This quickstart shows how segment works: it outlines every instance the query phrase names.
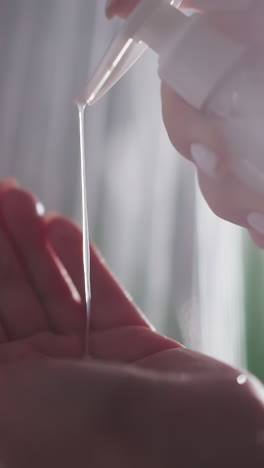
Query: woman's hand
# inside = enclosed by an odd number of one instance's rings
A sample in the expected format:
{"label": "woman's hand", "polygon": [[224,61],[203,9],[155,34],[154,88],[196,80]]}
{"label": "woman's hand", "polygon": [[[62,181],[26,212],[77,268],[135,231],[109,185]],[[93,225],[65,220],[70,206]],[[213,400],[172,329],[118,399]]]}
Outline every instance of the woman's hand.
{"label": "woman's hand", "polygon": [[[0,460],[6,467],[65,466],[81,466],[91,458],[91,449],[95,442],[100,453],[95,427],[96,420],[100,428],[111,408],[106,407],[105,391],[110,393],[116,377],[107,376],[103,370],[98,383],[95,378],[99,361],[133,362],[150,354],[179,346],[171,340],[166,339],[153,332],[148,323],[116,283],[96,253],[92,248],[92,286],[93,292],[91,328],[89,339],[90,355],[85,357],[90,363],[93,357],[97,364],[86,370],[83,378],[84,339],[86,335],[82,249],[82,237],[80,231],[69,221],[53,214],[44,216],[41,204],[29,193],[19,188],[13,181],[5,181],[0,187],[0,338]],[[99,397],[99,391],[103,392],[102,408],[91,403]],[[111,440],[110,428],[107,437]],[[105,436],[101,431],[100,440]],[[83,421],[83,413],[87,419]]]}
{"label": "woman's hand", "polygon": [[[0,288],[0,364],[22,358],[29,359],[38,357],[70,358],[82,358],[84,353],[84,342],[86,334],[86,311],[84,295],[82,248],[82,236],[80,230],[68,220],[53,214],[42,215],[39,211],[41,206],[31,194],[20,188],[12,182],[7,181],[0,186]],[[132,362],[151,353],[180,346],[174,342],[154,333],[146,319],[139,313],[132,302],[114,280],[95,250],[91,247],[91,269],[93,296],[91,307],[91,316],[89,345],[90,355],[97,359],[127,362]],[[132,351],[127,345],[131,342]]]}
{"label": "woman's hand", "polygon": [[[164,122],[170,139],[175,148],[186,158],[196,165],[199,183],[203,195],[213,212],[222,218],[247,228],[256,244],[264,249],[264,199],[263,195],[246,187],[230,172],[228,165],[229,156],[224,140],[222,139],[215,123],[187,103],[164,83],[162,83],[162,106]],[[216,27],[221,31],[241,42],[246,43],[263,42],[264,36],[264,4],[262,0],[183,0],[181,7],[192,8],[202,11],[206,15],[208,22]],[[124,17],[128,15],[137,4],[139,0],[114,0],[108,3],[107,10],[108,18],[117,15]]]}
{"label": "woman's hand", "polygon": [[[178,344],[154,332],[146,320],[114,280],[97,254],[92,249],[92,292],[91,329],[89,337],[89,355],[82,359],[82,353],[85,322],[83,292],[82,238],[79,229],[69,221],[56,215],[38,216],[33,196],[16,187],[1,187],[0,210],[5,243],[1,251],[9,252],[4,265],[0,271],[0,288],[13,291],[13,297],[18,297],[16,291],[24,293],[11,309],[9,300],[0,309],[10,332],[0,347],[0,459],[7,468],[56,467],[121,467],[169,467],[176,463],[183,468],[232,466],[262,468],[264,460],[263,438],[264,420],[263,387],[252,378],[215,360],[184,349]],[[20,308],[24,302],[29,305],[28,297],[35,297],[40,306],[35,305],[21,318]],[[6,272],[16,271],[19,267],[20,276],[8,275],[10,283],[6,281]]]}

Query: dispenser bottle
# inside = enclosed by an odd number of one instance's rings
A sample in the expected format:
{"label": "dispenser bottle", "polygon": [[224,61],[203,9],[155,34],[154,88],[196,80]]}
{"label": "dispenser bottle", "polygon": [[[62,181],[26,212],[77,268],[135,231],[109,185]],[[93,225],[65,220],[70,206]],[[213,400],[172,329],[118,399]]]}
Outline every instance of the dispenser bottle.
{"label": "dispenser bottle", "polygon": [[245,45],[225,35],[210,25],[203,14],[195,14],[190,17],[176,9],[182,1],[156,0],[142,0],[139,5],[127,20],[120,34],[111,46],[86,90],[85,99],[90,105],[100,98],[130,67],[145,50],[148,46],[159,55],[159,75],[166,83],[189,103],[214,120],[226,144],[228,163],[233,174],[252,189],[264,193],[264,44],[256,45]]}

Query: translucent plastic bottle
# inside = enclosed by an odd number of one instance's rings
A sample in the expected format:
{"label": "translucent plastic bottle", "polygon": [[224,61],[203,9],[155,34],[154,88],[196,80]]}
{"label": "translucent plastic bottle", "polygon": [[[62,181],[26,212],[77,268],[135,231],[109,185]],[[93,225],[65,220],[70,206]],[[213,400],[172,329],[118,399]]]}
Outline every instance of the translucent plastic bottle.
{"label": "translucent plastic bottle", "polygon": [[[264,192],[264,44],[245,46],[222,34],[210,26],[203,15],[195,15],[191,18],[180,17],[181,13],[174,9],[173,13],[177,12],[178,31],[172,40],[168,27],[167,32],[167,47],[166,52],[159,47],[159,73],[162,79],[188,102],[214,120],[226,144],[227,160],[231,171],[245,184],[255,191]],[[167,14],[173,12],[167,6]]]}
{"label": "translucent plastic bottle", "polygon": [[253,189],[264,193],[264,44],[248,46],[226,36],[209,24],[205,16],[198,14],[188,17],[177,9],[182,1],[156,0],[141,0],[139,5],[126,22],[122,30],[109,49],[85,92],[85,100],[92,105],[126,72],[148,46],[159,55],[159,75],[167,84],[193,106],[200,110],[215,121],[225,141],[230,169],[242,182]]}

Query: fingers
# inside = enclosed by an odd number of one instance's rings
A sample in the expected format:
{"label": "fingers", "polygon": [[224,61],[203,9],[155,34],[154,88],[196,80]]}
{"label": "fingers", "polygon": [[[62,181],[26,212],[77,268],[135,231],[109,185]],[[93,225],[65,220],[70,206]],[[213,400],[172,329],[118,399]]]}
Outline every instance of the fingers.
{"label": "fingers", "polygon": [[[234,223],[249,228],[248,218],[251,212],[263,213],[263,196],[240,182],[233,172],[232,165],[234,160],[229,152],[216,120],[210,119],[192,107],[163,83],[162,88],[162,99],[163,117],[170,139],[177,150],[184,156],[195,164],[198,170],[198,177],[201,190],[209,206],[217,216]],[[181,7],[187,7],[202,10],[208,23],[223,33],[232,37],[237,41],[248,43],[264,41],[264,2],[259,0],[189,0],[182,2]],[[116,0],[107,3],[107,12],[110,17],[117,15],[124,17],[128,15],[137,4],[137,0]]]}
{"label": "fingers", "polygon": [[[209,22],[225,34],[229,35],[237,40],[253,42],[263,40],[264,36],[264,6],[262,0],[183,0],[180,6],[182,8],[191,8],[195,10],[203,11],[207,14]],[[106,5],[106,16],[110,19],[116,15],[120,17],[125,18],[129,15],[138,4],[140,0],[109,0]]]}
{"label": "fingers", "polygon": [[0,204],[1,215],[4,221],[8,233],[13,241],[29,280],[31,287],[38,297],[47,320],[54,331],[63,334],[69,334],[82,331],[84,322],[84,311],[78,294],[72,284],[70,288],[70,282],[65,270],[55,257],[48,245],[46,240],[45,227],[42,217],[38,214],[36,202],[30,194],[18,188],[13,188],[4,192],[1,197]]}
{"label": "fingers", "polygon": [[[42,330],[46,327],[45,317],[43,313],[38,299],[31,287],[15,252],[14,248],[6,231],[3,217],[0,215],[0,325],[0,342],[5,341],[8,339],[18,339],[29,336]],[[6,180],[0,187],[0,203],[6,192],[14,185],[14,181]],[[19,208],[17,205],[14,216]]]}
{"label": "fingers", "polygon": [[[91,313],[91,328],[92,332],[89,338],[89,349],[92,355],[98,359],[130,363],[142,359],[151,354],[181,346],[173,341],[157,334],[150,328],[148,323],[114,279],[93,247],[91,247],[91,288],[92,292]],[[79,229],[67,219],[53,215],[47,218],[47,230],[50,243],[70,274],[75,284],[84,297],[83,290],[82,236]]]}
{"label": "fingers", "polygon": [[47,234],[49,242],[68,272],[83,301],[85,301],[84,282],[84,274],[82,248],[82,235],[78,227],[74,225],[71,221],[55,214],[46,215]]}
{"label": "fingers", "polygon": [[[233,186],[231,182],[229,173],[226,169],[226,163],[228,160],[228,153],[224,143],[213,122],[204,116],[173,91],[164,83],[162,83],[161,91],[163,120],[170,139],[173,145],[178,151],[183,156],[194,163],[198,170],[200,185],[205,198],[213,211],[218,215],[231,221],[242,222],[238,214],[242,207],[238,210],[229,202],[234,199]],[[221,196],[228,193],[228,203],[224,204]]]}
{"label": "fingers", "polygon": [[163,119],[170,139],[174,147],[183,155],[188,159],[193,160],[192,150],[193,146],[197,147],[202,145],[205,148],[213,155],[218,155],[223,158],[218,160],[212,156],[213,161],[208,162],[208,175],[212,175],[213,171],[221,166],[225,157],[225,148],[223,148],[223,141],[221,140],[214,123],[189,104],[182,98],[172,90],[163,82],[161,87],[162,109]]}
{"label": "fingers", "polygon": [[263,195],[260,193],[249,188],[238,179],[231,168],[232,160],[232,156],[229,152],[220,128],[217,128],[217,121],[208,119],[186,102],[163,83],[162,86],[162,109],[164,122],[170,139],[175,148],[186,158],[193,162],[197,166],[199,184],[203,195],[209,206],[216,215],[228,221],[249,228],[248,217],[251,212],[263,213]]}
{"label": "fingers", "polygon": [[[141,314],[134,305],[131,300],[114,279],[106,267],[105,264],[93,247],[91,247],[91,289],[92,293],[91,310],[91,329],[98,331],[117,327],[132,326],[137,326],[150,327],[147,321]],[[83,297],[83,271],[82,248],[82,236],[80,230],[72,223],[66,219],[58,217],[54,217],[47,221],[47,229],[49,241],[57,254],[69,272],[73,280]]]}
{"label": "fingers", "polygon": [[[110,19],[115,16],[118,16],[124,18],[128,16],[138,4],[141,0],[107,0],[106,5],[106,14],[109,19]],[[192,4],[193,3],[189,0],[184,0],[181,5],[182,7],[191,8]],[[199,8],[199,4],[198,6],[196,5],[197,8]],[[177,2],[180,3],[180,0]],[[196,0],[194,0],[195,3]]]}
{"label": "fingers", "polygon": [[140,311],[136,307],[131,298],[120,286],[107,268],[104,262],[97,252],[92,247],[91,252],[91,285],[92,291],[91,314],[91,322],[92,330],[98,330],[127,326],[140,326],[149,328],[150,324]]}
{"label": "fingers", "polygon": [[20,264],[6,235],[1,226],[0,231],[0,318],[2,326],[6,332],[6,336],[12,339],[16,339],[29,336],[46,328],[47,324],[38,299],[34,293]]}

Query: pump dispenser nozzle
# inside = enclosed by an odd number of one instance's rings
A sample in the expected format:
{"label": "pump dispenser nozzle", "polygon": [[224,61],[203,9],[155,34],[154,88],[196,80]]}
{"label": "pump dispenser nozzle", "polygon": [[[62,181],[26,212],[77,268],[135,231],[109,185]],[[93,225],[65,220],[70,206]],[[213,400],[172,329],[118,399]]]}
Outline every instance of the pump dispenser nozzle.
{"label": "pump dispenser nozzle", "polygon": [[[162,12],[163,8],[169,7],[177,7],[181,4],[182,0],[142,0],[125,22],[123,27],[118,35],[111,44],[97,70],[87,86],[81,99],[81,101],[91,105],[97,101],[123,76],[148,48],[148,44],[143,41],[143,35],[150,36],[153,29],[152,37],[155,38],[155,29],[157,25],[157,20],[153,25],[154,29],[147,26],[152,17],[158,17]],[[142,29],[142,39],[140,32]]]}

